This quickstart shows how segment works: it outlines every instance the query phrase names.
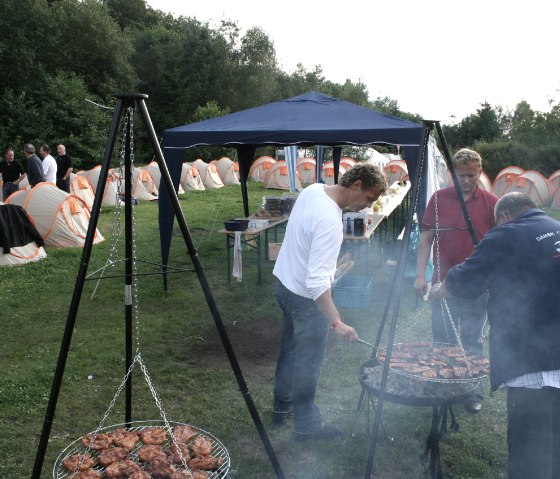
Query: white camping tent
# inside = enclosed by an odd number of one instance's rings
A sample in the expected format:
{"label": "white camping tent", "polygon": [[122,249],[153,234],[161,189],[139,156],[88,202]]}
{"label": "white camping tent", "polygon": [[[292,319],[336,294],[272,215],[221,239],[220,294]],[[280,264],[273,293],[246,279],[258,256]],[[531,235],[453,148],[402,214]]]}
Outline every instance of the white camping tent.
{"label": "white camping tent", "polygon": [[493,183],[493,191],[496,196],[500,197],[504,195],[511,184],[517,176],[518,176],[525,171],[517,166],[508,166],[500,171],[496,176]]}
{"label": "white camping tent", "polygon": [[269,156],[261,156],[254,161],[251,166],[249,172],[249,177],[255,181],[264,181],[266,174],[272,167],[276,163],[275,159]]}
{"label": "white camping tent", "polygon": [[515,178],[508,186],[505,193],[515,192],[515,191],[524,193],[531,197],[537,206],[549,206],[551,201],[551,195],[548,180],[539,172],[532,170],[526,170]]}
{"label": "white camping tent", "polygon": [[551,193],[555,193],[560,187],[560,170],[557,170],[551,174],[548,179],[549,184],[551,192]]}
{"label": "white camping tent", "polygon": [[302,157],[297,160],[296,165],[296,170],[302,184],[311,184],[316,182],[316,162],[315,158],[307,157]]}
{"label": "white camping tent", "polygon": [[[41,243],[38,233],[25,212],[21,213],[11,214],[5,209],[9,207],[0,201],[0,216],[3,220],[0,223],[0,266],[16,266],[40,260],[46,257],[47,255],[43,247],[38,245],[37,242]],[[20,231],[22,235],[20,238],[22,243],[27,243],[20,246],[9,245],[5,245],[2,240],[12,241],[8,232],[1,231],[4,226],[8,228],[14,227]],[[12,222],[17,222],[17,225],[13,225]]]}
{"label": "white camping tent", "polygon": [[[85,202],[78,197],[67,193],[59,189],[53,183],[40,183],[31,189],[18,192],[10,196],[8,203],[23,206],[35,227],[44,240],[47,247],[80,247],[84,245],[90,217],[90,212]],[[94,238],[95,244],[105,240],[97,229]]]}
{"label": "white camping tent", "polygon": [[[148,170],[141,168],[133,168],[132,173],[132,195],[139,200],[145,200],[149,201],[156,200],[158,192],[153,179]],[[124,170],[119,167],[109,170],[110,177],[114,178],[114,182],[117,183],[120,181],[121,187],[120,185],[121,194],[124,194],[126,190],[125,183]]]}
{"label": "white camping tent", "polygon": [[556,210],[560,210],[560,187],[558,188],[557,188],[552,197],[551,201],[550,208]]}
{"label": "white camping tent", "polygon": [[201,176],[197,168],[185,162],[182,166],[182,169],[180,181],[180,186],[186,191],[193,190],[197,190],[201,191],[205,189]]}
{"label": "white camping tent", "polygon": [[206,164],[202,159],[198,159],[193,162],[188,164],[195,167],[199,172],[203,183],[206,189],[214,189],[223,187],[224,185],[218,173],[216,166],[213,164]]}
{"label": "white camping tent", "polygon": [[[367,163],[373,164],[377,166],[382,169],[384,168],[386,164],[390,161],[389,157],[379,152],[373,148],[369,148],[367,152],[368,156]],[[400,159],[398,156],[394,159]],[[397,155],[392,155],[395,156]]]}
{"label": "white camping tent", "polygon": [[[109,174],[106,182],[101,205],[104,206],[114,206],[117,202],[117,176],[113,174]],[[97,186],[102,166],[98,165],[91,169],[77,174],[84,175],[90,182],[95,193],[97,190]],[[122,191],[124,192],[124,187],[122,187]]]}
{"label": "white camping tent", "polygon": [[239,174],[239,164],[233,161],[227,157],[223,157],[215,161],[216,166],[220,177],[225,186],[234,185],[240,185]]}
{"label": "white camping tent", "polygon": [[[287,165],[285,160],[280,160],[275,162],[267,172],[262,183],[264,188],[290,190],[290,184]],[[296,179],[296,189],[300,190],[302,187],[300,179],[296,171],[295,181]]]}
{"label": "white camping tent", "polygon": [[346,170],[350,169],[353,166],[358,162],[354,159],[350,157],[341,157],[340,160],[340,165],[345,167]]}
{"label": "white camping tent", "polygon": [[[321,177],[324,183],[330,185],[334,185],[334,163],[330,161],[323,163]],[[339,168],[338,179],[345,173],[347,169],[344,165],[340,164]]]}
{"label": "white camping tent", "polygon": [[158,165],[156,161],[152,161],[144,168],[148,171],[152,178],[156,189],[159,190],[160,186],[161,177],[161,173]]}
{"label": "white camping tent", "polygon": [[391,160],[385,165],[384,170],[385,175],[387,179],[387,183],[390,185],[396,181],[409,180],[408,168],[405,160]]}
{"label": "white camping tent", "polygon": [[86,176],[82,175],[75,174],[71,174],[70,181],[70,193],[82,199],[86,204],[91,211],[91,207],[92,208],[95,197],[95,192],[90,182]]}

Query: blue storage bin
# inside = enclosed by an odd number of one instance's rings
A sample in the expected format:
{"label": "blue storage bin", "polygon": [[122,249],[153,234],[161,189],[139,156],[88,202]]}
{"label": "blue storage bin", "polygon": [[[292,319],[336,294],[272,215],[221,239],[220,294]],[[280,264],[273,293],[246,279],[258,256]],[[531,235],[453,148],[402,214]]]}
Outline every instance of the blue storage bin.
{"label": "blue storage bin", "polygon": [[367,308],[369,305],[371,300],[373,288],[373,277],[346,275],[333,287],[333,299],[337,307],[356,308]]}

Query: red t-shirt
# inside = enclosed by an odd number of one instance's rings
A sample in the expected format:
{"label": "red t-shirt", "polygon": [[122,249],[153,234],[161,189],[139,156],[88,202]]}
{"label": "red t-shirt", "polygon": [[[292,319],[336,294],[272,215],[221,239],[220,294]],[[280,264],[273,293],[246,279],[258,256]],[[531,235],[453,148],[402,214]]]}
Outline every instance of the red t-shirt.
{"label": "red t-shirt", "polygon": [[[422,223],[422,230],[436,230],[436,217],[435,210],[437,194],[437,231],[432,250],[434,266],[434,281],[438,281],[437,240],[439,244],[439,266],[442,281],[450,268],[462,262],[472,254],[474,247],[454,186],[436,191],[432,196],[425,211]],[[499,198],[494,194],[478,187],[470,199],[466,201],[467,210],[479,242],[487,231],[495,225],[494,214],[494,207]]]}

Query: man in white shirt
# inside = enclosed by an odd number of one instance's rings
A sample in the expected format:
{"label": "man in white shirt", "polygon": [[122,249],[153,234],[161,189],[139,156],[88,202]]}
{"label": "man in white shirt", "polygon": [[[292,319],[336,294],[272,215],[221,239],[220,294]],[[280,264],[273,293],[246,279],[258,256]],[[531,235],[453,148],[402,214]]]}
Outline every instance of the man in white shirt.
{"label": "man in white shirt", "polygon": [[293,412],[294,417],[293,440],[320,439],[332,439],[343,434],[333,425],[323,424],[320,410],[314,402],[320,371],[325,355],[329,328],[340,338],[351,342],[358,339],[356,331],[341,321],[340,315],[332,299],[331,287],[343,238],[342,208],[358,211],[370,206],[387,188],[385,176],[380,169],[370,164],[358,163],[344,174],[337,185],[313,184],[301,192],[291,212],[282,246],[277,259],[273,273],[279,280],[276,291],[276,298],[283,312],[283,333],[280,352],[275,375],[273,413],[274,422],[279,424]]}
{"label": "man in white shirt", "polygon": [[48,182],[56,184],[56,180],[57,166],[56,161],[50,154],[50,147],[46,144],[42,144],[39,150],[39,154],[42,159],[42,167],[46,182]]}

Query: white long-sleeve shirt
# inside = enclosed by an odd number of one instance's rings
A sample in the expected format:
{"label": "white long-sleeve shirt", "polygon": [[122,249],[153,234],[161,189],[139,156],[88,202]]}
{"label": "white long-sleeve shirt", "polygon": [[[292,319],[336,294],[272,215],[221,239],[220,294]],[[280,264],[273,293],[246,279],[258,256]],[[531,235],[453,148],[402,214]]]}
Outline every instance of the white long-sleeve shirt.
{"label": "white long-sleeve shirt", "polygon": [[331,287],[336,269],[337,260],[343,238],[342,210],[325,192],[323,184],[313,184],[303,190],[300,194],[291,212],[283,242],[274,268],[273,273],[287,289],[298,295],[315,300]]}

